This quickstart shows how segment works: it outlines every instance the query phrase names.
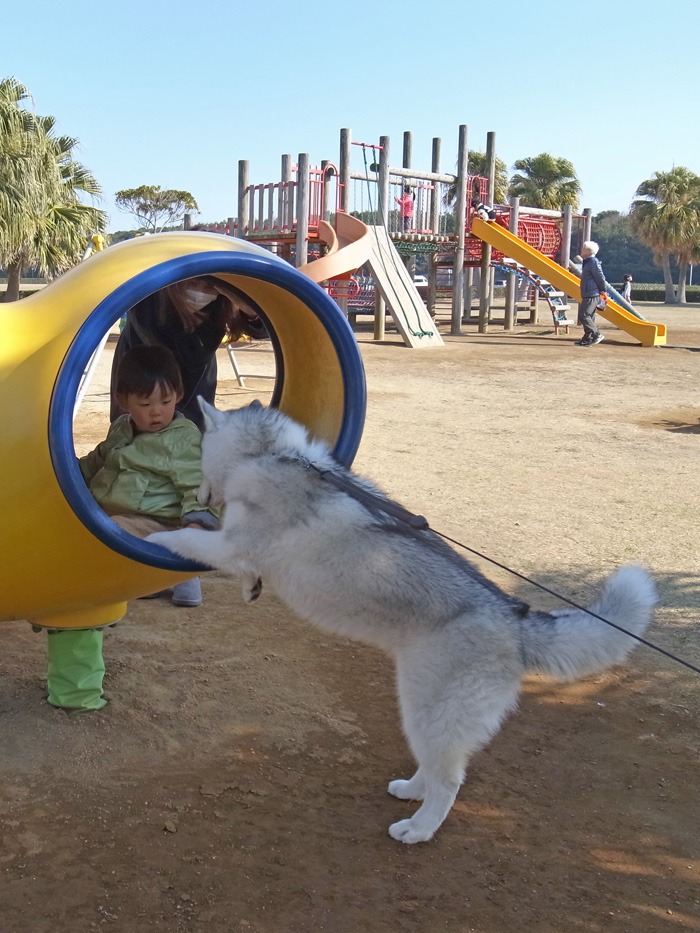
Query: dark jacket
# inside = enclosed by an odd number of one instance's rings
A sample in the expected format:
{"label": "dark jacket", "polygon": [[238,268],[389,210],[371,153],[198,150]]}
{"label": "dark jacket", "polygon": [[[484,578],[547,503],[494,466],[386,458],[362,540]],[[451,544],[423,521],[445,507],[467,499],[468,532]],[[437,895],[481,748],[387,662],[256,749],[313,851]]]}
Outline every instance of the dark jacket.
{"label": "dark jacket", "polygon": [[210,404],[214,405],[217,377],[216,353],[226,333],[226,314],[229,307],[227,299],[220,296],[208,306],[211,310],[209,317],[191,333],[186,332],[179,316],[168,300],[166,293],[162,291],[149,296],[128,311],[126,324],[120,336],[115,350],[111,378],[111,421],[116,420],[122,413],[115,398],[116,374],[119,363],[126,351],[136,346],[159,344],[166,346],[172,351],[181,369],[184,391],[183,399],[177,406],[178,410],[203,430],[203,420],[196,398],[199,394]]}
{"label": "dark jacket", "polygon": [[602,293],[606,291],[606,284],[601,263],[596,257],[591,256],[583,260],[581,275],[581,294],[583,299],[597,297]]}

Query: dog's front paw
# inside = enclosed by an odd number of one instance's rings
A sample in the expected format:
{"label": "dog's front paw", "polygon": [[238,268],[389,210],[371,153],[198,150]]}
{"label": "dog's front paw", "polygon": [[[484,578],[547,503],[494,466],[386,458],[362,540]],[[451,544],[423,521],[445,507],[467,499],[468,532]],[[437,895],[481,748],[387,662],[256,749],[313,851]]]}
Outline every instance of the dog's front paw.
{"label": "dog's front paw", "polygon": [[257,600],[262,593],[263,585],[261,577],[251,578],[243,582],[242,593],[244,602],[251,603]]}
{"label": "dog's front paw", "polygon": [[398,799],[409,800],[422,800],[424,795],[422,788],[419,787],[413,779],[409,780],[397,779],[390,782],[388,786],[388,792]]}
{"label": "dog's front paw", "polygon": [[430,840],[434,834],[434,830],[430,832],[428,829],[417,824],[414,819],[405,819],[392,824],[389,828],[389,834],[396,840],[406,844],[413,844]]}
{"label": "dog's front paw", "polygon": [[158,532],[150,534],[144,539],[146,542],[164,547],[169,550],[172,550],[172,547],[169,547],[169,542],[172,542],[172,532],[166,532]]}

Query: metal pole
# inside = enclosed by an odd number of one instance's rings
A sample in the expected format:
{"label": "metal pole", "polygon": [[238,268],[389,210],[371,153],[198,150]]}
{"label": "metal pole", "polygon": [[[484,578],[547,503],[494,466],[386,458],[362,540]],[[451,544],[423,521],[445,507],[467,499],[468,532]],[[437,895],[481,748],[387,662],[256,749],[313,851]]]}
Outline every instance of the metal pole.
{"label": "metal pole", "polygon": [[339,169],[341,190],[340,195],[340,209],[347,212],[350,204],[350,192],[351,148],[351,130],[347,128],[340,130],[340,146]]}
{"label": "metal pole", "polygon": [[453,270],[451,330],[451,335],[459,335],[461,331],[464,298],[463,287],[466,229],[466,207],[468,180],[468,134],[466,125],[460,125],[459,132],[457,171],[457,189],[455,207],[455,223],[457,238]]}
{"label": "metal pole", "polygon": [[[378,224],[384,224],[389,231],[389,148],[390,140],[388,136],[381,136],[379,142],[381,147],[379,157],[378,198]],[[383,340],[385,336],[385,327],[386,305],[377,287],[375,288],[374,340]]]}
{"label": "metal pole", "polygon": [[298,267],[306,263],[308,259],[309,202],[309,155],[301,152],[298,157],[297,178],[297,221],[295,265]]}
{"label": "metal pole", "polygon": [[[515,302],[517,277],[514,272],[507,276],[506,283],[505,310],[504,330],[511,330],[517,321]],[[510,201],[511,210],[509,228],[510,232],[517,235],[518,227],[520,198],[516,196],[511,196]]]}
{"label": "metal pole", "polygon": [[249,184],[249,161],[240,159],[239,164],[238,179],[238,233],[241,238],[245,238],[248,235],[250,222],[250,194],[248,190]]}
{"label": "metal pole", "polygon": [[[489,273],[492,253],[491,245],[483,243],[482,248],[480,292],[478,333],[487,333],[490,316],[491,293],[490,286],[491,278]],[[488,203],[492,203],[495,180],[495,132],[487,132],[487,139],[486,156],[489,180]]]}

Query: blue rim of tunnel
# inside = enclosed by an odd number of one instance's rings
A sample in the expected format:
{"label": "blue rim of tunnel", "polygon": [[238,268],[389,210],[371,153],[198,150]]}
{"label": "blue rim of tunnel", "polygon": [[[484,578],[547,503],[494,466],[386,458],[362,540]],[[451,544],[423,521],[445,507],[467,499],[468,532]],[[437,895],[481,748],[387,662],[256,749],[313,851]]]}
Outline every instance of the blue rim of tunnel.
{"label": "blue rim of tunnel", "polygon": [[[333,345],[339,362],[344,391],[342,420],[339,435],[333,450],[334,457],[345,466],[351,465],[360,443],[366,411],[366,386],[363,364],[354,335],[346,319],[336,304],[317,284],[279,258],[230,251],[209,251],[168,260],[138,274],[117,288],[95,308],[80,328],[67,352],[55,383],[49,413],[49,449],[55,474],[66,499],[79,520],[112,550],[129,558],[163,569],[188,571],[202,570],[202,565],[179,558],[163,548],[143,542],[121,529],[98,506],[87,489],[78,465],[73,439],[73,411],[81,378],[94,351],[105,333],[124,312],[152,293],[178,280],[203,275],[233,274],[263,281],[279,286],[301,300],[321,322]],[[262,310],[262,315],[269,329],[278,363],[281,359],[277,337]],[[281,387],[277,384],[272,403],[279,398]]]}

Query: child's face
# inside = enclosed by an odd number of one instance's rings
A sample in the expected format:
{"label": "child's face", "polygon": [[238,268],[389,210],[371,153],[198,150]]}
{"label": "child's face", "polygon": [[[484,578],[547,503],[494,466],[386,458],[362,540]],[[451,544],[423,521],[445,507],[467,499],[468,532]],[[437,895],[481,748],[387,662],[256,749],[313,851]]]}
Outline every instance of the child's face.
{"label": "child's face", "polygon": [[141,396],[129,393],[123,400],[123,405],[127,410],[135,427],[140,432],[154,433],[168,426],[174,418],[176,404],[179,400],[177,393],[172,389],[164,390],[158,385],[149,396]]}

